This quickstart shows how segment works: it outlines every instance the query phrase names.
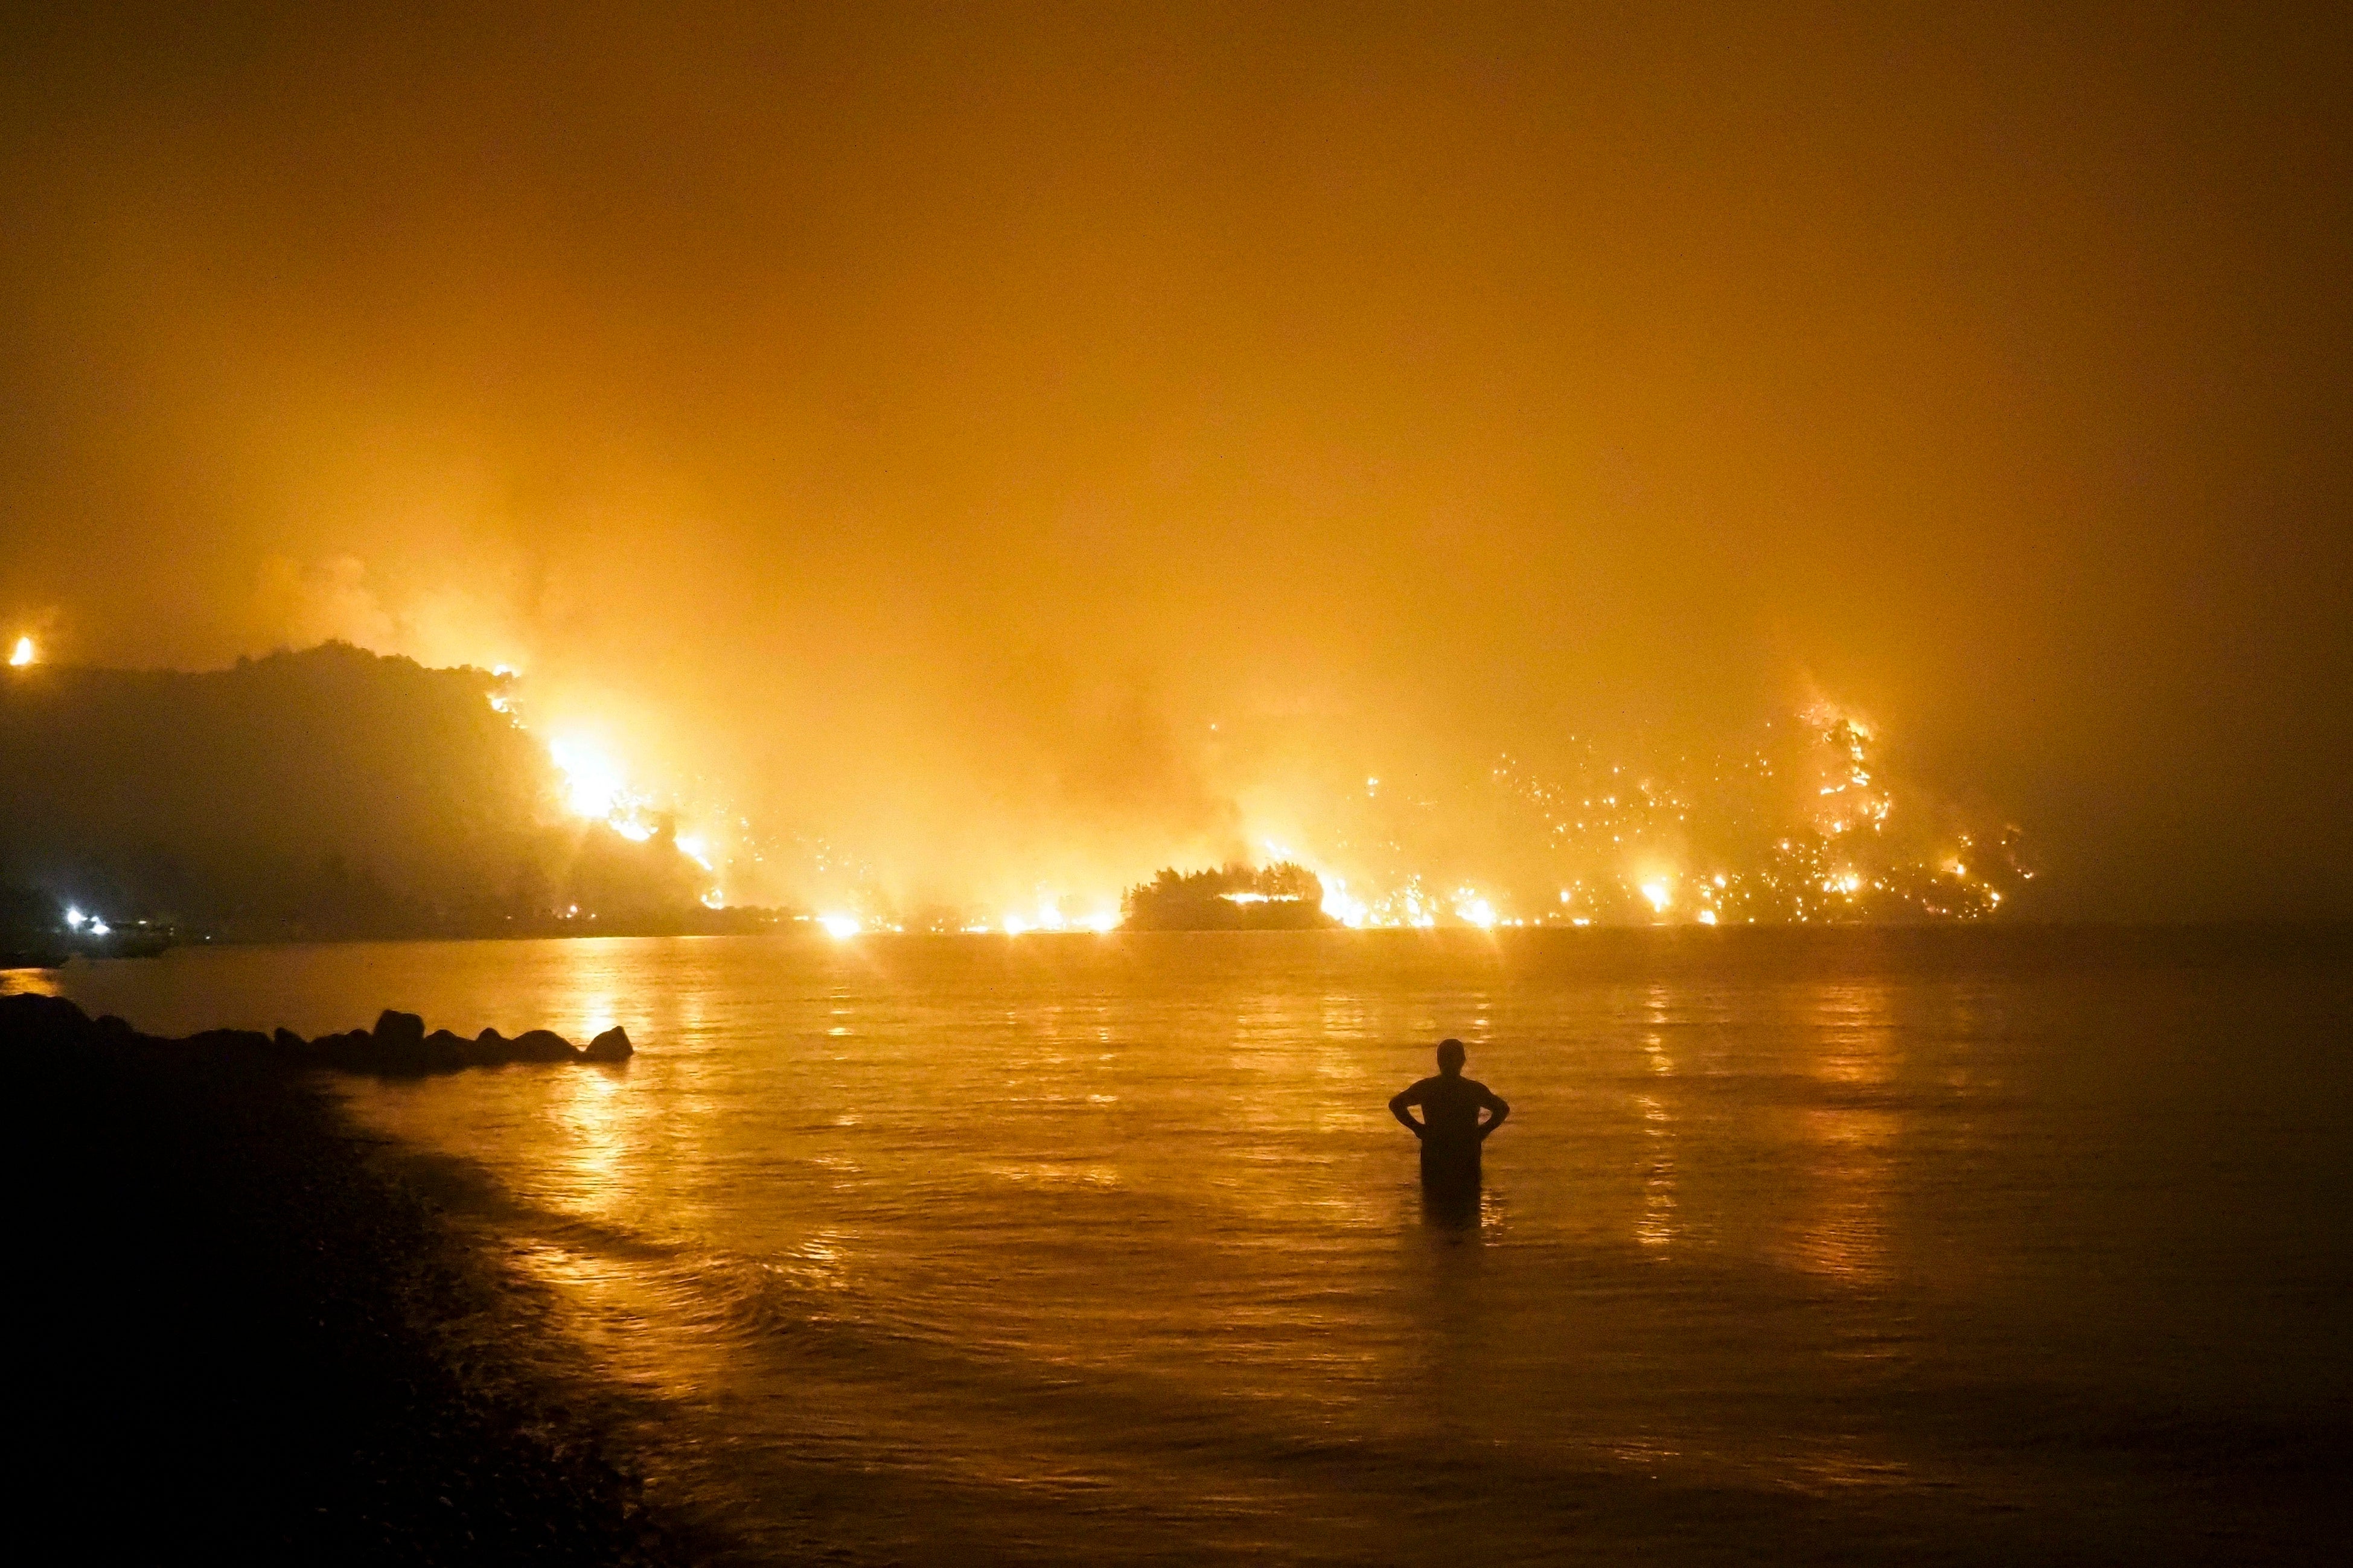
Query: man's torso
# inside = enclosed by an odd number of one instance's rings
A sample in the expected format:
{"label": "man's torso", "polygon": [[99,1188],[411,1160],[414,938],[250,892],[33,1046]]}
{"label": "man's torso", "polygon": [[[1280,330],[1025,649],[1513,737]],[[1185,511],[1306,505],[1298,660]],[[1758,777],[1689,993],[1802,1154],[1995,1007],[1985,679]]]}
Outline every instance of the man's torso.
{"label": "man's torso", "polygon": [[1420,1107],[1426,1129],[1425,1146],[1433,1143],[1451,1150],[1465,1146],[1473,1151],[1477,1149],[1481,1110],[1490,1097],[1483,1084],[1463,1078],[1440,1075],[1419,1080],[1407,1091],[1408,1103]]}

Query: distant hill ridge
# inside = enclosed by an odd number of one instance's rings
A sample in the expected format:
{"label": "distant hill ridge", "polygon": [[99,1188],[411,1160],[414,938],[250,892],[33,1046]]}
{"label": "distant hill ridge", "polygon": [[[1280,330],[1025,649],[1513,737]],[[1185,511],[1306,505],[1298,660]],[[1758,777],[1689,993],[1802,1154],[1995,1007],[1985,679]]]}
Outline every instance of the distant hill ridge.
{"label": "distant hill ridge", "polygon": [[563,815],[554,771],[540,744],[490,705],[501,677],[470,668],[437,669],[334,642],[199,673],[41,666],[0,674],[0,881],[123,919],[153,918],[256,936],[479,931],[568,918],[655,929],[697,911],[703,876],[664,833],[642,844]]}

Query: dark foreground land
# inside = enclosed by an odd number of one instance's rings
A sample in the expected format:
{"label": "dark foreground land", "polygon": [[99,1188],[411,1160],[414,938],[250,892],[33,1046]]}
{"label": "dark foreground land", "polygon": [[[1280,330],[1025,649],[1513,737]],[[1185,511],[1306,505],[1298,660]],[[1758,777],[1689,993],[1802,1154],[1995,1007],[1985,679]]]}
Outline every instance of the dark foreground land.
{"label": "dark foreground land", "polygon": [[16,1260],[20,1393],[11,1405],[21,1456],[18,1497],[73,1559],[160,1562],[225,1554],[239,1561],[653,1563],[703,1555],[645,1506],[635,1477],[603,1455],[600,1425],[567,1390],[522,1374],[498,1347],[531,1329],[531,1304],[468,1235],[347,1126],[315,1075],[227,1042],[101,1039],[71,1005],[43,997],[0,997],[0,1044],[16,1077],[9,1142],[23,1163],[15,1192],[24,1245]]}

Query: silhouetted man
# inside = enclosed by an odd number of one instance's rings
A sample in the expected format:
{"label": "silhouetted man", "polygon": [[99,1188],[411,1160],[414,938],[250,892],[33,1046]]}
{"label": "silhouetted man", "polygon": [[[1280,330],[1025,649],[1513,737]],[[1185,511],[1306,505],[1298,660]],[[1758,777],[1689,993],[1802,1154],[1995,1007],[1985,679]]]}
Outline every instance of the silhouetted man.
{"label": "silhouetted man", "polygon": [[[1461,1076],[1466,1052],[1460,1039],[1448,1038],[1437,1047],[1438,1076],[1423,1079],[1395,1096],[1388,1104],[1392,1114],[1420,1140],[1421,1177],[1426,1189],[1449,1195],[1477,1193],[1481,1178],[1481,1145],[1509,1115],[1509,1105],[1482,1084]],[[1418,1121],[1408,1108],[1419,1107],[1424,1114]],[[1482,1123],[1479,1115],[1482,1107],[1491,1113]]]}

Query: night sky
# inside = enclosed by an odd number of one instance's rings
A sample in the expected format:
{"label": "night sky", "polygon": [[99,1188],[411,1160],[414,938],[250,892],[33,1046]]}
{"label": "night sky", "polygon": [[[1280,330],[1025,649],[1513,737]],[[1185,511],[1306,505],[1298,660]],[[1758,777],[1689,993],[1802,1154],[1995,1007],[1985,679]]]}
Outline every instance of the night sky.
{"label": "night sky", "polygon": [[1015,879],[1072,843],[1103,877],[1129,878],[1370,773],[1442,793],[1507,752],[1541,768],[1579,738],[1645,760],[1736,752],[1759,723],[1824,698],[1867,717],[1917,787],[2025,826],[2055,916],[2353,914],[2353,26],[2343,10],[1700,7],[1680,16],[1553,6],[664,6],[555,9],[131,8],[0,23],[0,627],[65,662],[201,668],[331,635],[428,660],[521,666],[548,719],[599,725],[644,773],[851,845],[917,891]]}

